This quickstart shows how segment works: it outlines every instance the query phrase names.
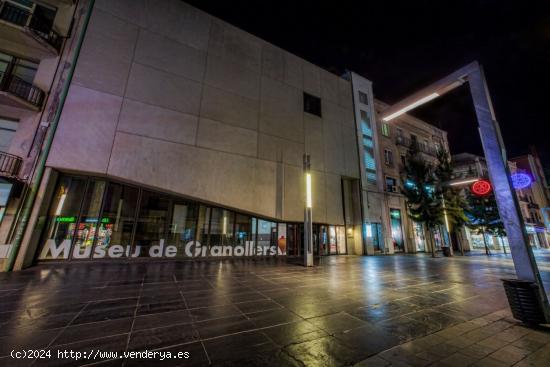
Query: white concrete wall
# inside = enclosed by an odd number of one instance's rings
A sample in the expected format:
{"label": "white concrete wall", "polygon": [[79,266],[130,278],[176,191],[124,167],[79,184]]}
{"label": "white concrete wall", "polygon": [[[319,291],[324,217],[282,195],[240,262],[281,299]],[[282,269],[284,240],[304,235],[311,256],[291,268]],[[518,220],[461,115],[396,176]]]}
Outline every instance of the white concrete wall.
{"label": "white concrete wall", "polygon": [[[358,178],[359,173],[356,147],[350,83],[322,69],[178,0],[154,2],[142,0],[97,0],[47,166],[59,169],[111,177],[273,218],[289,221],[303,221],[303,194],[302,153],[311,153],[313,173],[314,221],[343,225],[341,176]],[[303,112],[303,91],[322,98],[322,118]],[[276,168],[281,161],[282,171]]]}

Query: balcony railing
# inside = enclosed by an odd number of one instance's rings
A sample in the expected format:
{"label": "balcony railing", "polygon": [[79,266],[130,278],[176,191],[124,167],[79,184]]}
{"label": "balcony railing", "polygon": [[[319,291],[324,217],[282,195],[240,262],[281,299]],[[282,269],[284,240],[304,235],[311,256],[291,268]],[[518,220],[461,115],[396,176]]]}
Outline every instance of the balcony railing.
{"label": "balcony railing", "polygon": [[20,157],[7,153],[0,151],[0,176],[15,178],[18,176],[22,164],[22,160]]}
{"label": "balcony railing", "polygon": [[32,33],[36,35],[53,47],[55,50],[60,51],[62,45],[63,39],[59,34],[52,29],[51,22],[45,18],[28,10],[11,3],[4,1],[0,1],[0,20],[2,20],[29,29]]}
{"label": "balcony railing", "polygon": [[426,146],[426,145],[402,136],[397,136],[396,139],[396,144],[399,145],[404,146],[408,148],[412,147],[413,145],[414,144],[420,152],[436,157],[438,155],[438,151],[434,147],[428,146]]}
{"label": "balcony railing", "polygon": [[22,79],[15,75],[6,75],[0,72],[0,90],[16,96],[37,107],[40,108],[44,99],[45,93],[40,89],[34,85]]}

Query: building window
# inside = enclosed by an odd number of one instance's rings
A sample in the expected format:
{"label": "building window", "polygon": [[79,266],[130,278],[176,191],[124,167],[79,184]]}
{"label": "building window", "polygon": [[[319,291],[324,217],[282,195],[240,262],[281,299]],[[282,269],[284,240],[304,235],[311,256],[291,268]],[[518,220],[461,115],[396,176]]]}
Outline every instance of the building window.
{"label": "building window", "polygon": [[413,134],[411,134],[411,143],[412,145],[416,145],[418,141],[417,136]]}
{"label": "building window", "polygon": [[388,176],[386,176],[386,191],[389,192],[398,192],[397,181],[395,178]]}
{"label": "building window", "polygon": [[138,257],[159,257],[164,256],[158,251],[161,251],[166,238],[169,214],[170,203],[170,199],[166,196],[149,191],[143,190],[141,198],[141,203],[138,216],[135,237],[135,245],[139,248]]}
{"label": "building window", "polygon": [[406,164],[406,156],[404,154],[400,154],[402,155],[400,156],[402,165],[405,166]]}
{"label": "building window", "polygon": [[393,152],[390,150],[385,148],[384,153],[385,164],[389,166],[393,166]]}
{"label": "building window", "polygon": [[382,123],[382,134],[387,137],[391,136],[390,135],[390,127],[388,123]]}
{"label": "building window", "polygon": [[368,105],[368,96],[367,94],[360,91],[358,91],[359,97],[360,104],[361,103],[367,105]]}
{"label": "building window", "polygon": [[[67,259],[70,257],[70,252],[72,243],[78,220],[80,208],[85,192],[87,184],[86,180],[81,178],[64,176],[58,182],[54,197],[50,207],[45,243],[41,253],[38,259],[54,259],[60,257]],[[48,251],[50,247],[60,248],[60,251]]]}
{"label": "building window", "polygon": [[374,147],[373,134],[371,125],[370,120],[366,111],[360,110],[362,140],[364,154],[363,161],[365,167],[365,171],[367,182],[375,184],[376,182],[376,167],[374,155]]}
{"label": "building window", "polygon": [[303,96],[304,106],[304,112],[306,112],[317,116],[322,117],[321,108],[321,99],[318,97],[309,94],[304,92]]}
{"label": "building window", "polygon": [[[103,211],[99,225],[97,243],[94,252],[94,257],[104,257],[113,246],[119,245],[126,249],[131,243],[131,238],[134,228],[134,219],[138,197],[138,188],[123,185],[116,183],[109,183],[107,189],[103,205]],[[116,253],[116,249],[111,251]]]}

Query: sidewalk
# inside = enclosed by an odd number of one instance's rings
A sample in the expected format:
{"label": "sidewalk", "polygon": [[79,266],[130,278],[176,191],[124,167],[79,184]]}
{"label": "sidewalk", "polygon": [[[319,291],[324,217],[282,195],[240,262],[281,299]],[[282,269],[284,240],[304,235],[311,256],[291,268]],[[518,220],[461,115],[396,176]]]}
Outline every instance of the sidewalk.
{"label": "sidewalk", "polygon": [[509,310],[502,310],[451,327],[430,335],[397,346],[367,359],[354,366],[360,367],[371,366],[375,367],[396,366],[402,367],[415,366],[448,366],[452,367],[475,366],[485,367],[530,366],[550,367],[550,333],[531,329],[523,326],[517,321],[513,319]]}

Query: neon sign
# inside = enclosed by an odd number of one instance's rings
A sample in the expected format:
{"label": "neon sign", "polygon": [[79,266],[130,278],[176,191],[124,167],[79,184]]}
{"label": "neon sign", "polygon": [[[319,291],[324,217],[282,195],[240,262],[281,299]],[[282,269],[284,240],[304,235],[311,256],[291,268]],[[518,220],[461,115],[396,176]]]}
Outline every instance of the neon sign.
{"label": "neon sign", "polygon": [[515,173],[511,175],[512,184],[515,190],[516,189],[523,189],[529,187],[532,183],[532,179],[528,174],[522,173]]}
{"label": "neon sign", "polygon": [[477,181],[472,184],[471,189],[472,193],[473,193],[478,196],[483,196],[488,194],[492,191],[492,187],[491,183],[487,180],[483,179]]}

